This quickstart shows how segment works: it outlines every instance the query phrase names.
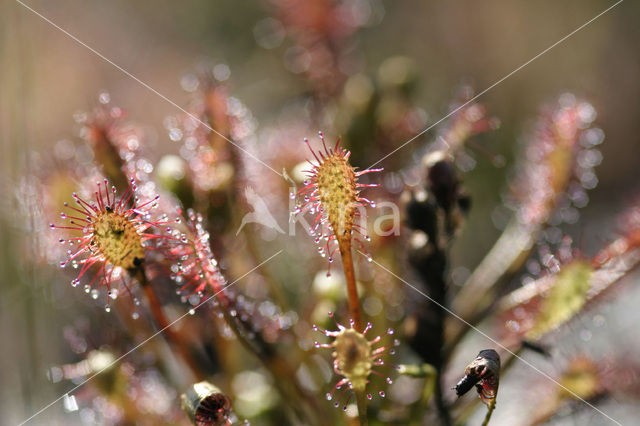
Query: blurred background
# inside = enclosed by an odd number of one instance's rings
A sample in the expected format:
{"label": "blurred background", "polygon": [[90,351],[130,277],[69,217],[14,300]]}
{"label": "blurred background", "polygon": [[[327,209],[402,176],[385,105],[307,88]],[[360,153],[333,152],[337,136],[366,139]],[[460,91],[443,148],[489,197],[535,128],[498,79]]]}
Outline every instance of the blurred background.
{"label": "blurred background", "polygon": [[[294,127],[292,119],[317,115],[308,99],[315,97],[350,98],[357,105],[364,75],[371,80],[383,74],[390,58],[401,58],[411,72],[410,100],[418,117],[405,135],[382,146],[354,146],[354,162],[363,168],[446,114],[463,87],[471,87],[478,93],[614,3],[605,0],[417,1],[354,0],[347,11],[357,24],[348,35],[338,39],[344,59],[335,64],[346,83],[309,79],[309,68],[319,66],[287,30],[286,2],[272,1],[113,1],[107,2],[62,0],[54,3],[34,0],[25,3],[181,107],[189,106],[193,71],[210,63],[218,80],[252,112],[260,139],[276,134],[280,145],[299,144],[302,136],[313,136],[321,124],[332,138],[348,130],[341,122],[350,99],[323,109],[322,115]],[[167,118],[181,111],[17,2],[0,0],[0,142],[2,147],[0,183],[3,192],[0,218],[0,424],[17,424],[57,397],[62,389],[46,376],[51,367],[72,361],[62,330],[83,315],[106,321],[105,313],[81,306],[70,290],[56,291],[59,270],[32,262],[40,239],[28,206],[38,202],[22,191],[21,181],[54,156],[59,142],[77,137],[74,115],[93,108],[103,91],[137,123],[142,123],[153,159],[178,152],[180,147],[167,133]],[[597,185],[589,193],[590,203],[580,211],[580,221],[563,226],[563,232],[571,235],[580,251],[591,255],[616,233],[616,216],[636,198],[639,187],[640,117],[640,3],[627,0],[478,99],[501,124],[497,130],[481,135],[479,142],[489,154],[474,152],[475,166],[463,176],[474,207],[452,250],[452,271],[467,276],[498,238],[502,196],[513,173],[522,135],[529,130],[542,104],[554,102],[561,93],[570,92],[591,103],[598,113],[595,123],[607,135],[600,149],[603,159],[597,170]],[[596,353],[638,354],[640,345],[634,325],[639,321],[637,277],[629,276],[623,297],[613,298],[578,320],[558,341],[570,349],[584,343]],[[492,424],[513,425],[530,383],[545,380],[523,366],[517,377],[505,382]],[[396,172],[412,160],[412,155],[435,137],[433,129],[381,163],[386,172]],[[600,407],[614,418],[632,423],[640,413],[636,404],[609,399]],[[555,420],[556,424],[608,424],[605,418],[586,408],[575,415]],[[55,405],[32,424],[80,422]],[[531,360],[551,375],[562,361],[536,358]],[[295,249],[272,267],[285,270],[295,259]],[[275,242],[265,254],[290,246]],[[496,167],[492,154],[504,159],[504,166]],[[294,17],[305,9],[292,9]],[[313,87],[320,84],[329,95]],[[483,411],[470,424],[481,421]]]}

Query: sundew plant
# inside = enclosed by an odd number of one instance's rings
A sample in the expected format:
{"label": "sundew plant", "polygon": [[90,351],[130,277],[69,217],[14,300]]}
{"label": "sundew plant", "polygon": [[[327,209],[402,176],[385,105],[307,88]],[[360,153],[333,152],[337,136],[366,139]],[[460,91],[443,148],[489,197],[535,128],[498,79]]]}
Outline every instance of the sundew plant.
{"label": "sundew plant", "polygon": [[[640,205],[637,177],[640,85],[631,76],[638,59],[636,22],[627,22],[637,4],[585,2],[568,12],[565,5],[485,2],[411,2],[404,4],[375,0],[266,0],[248,3],[214,2],[64,5],[58,10],[43,3],[7,5],[6,44],[17,59],[7,60],[2,121],[7,156],[1,177],[5,193],[2,211],[2,393],[1,424],[198,425],[445,425],[633,424],[640,415],[640,366],[636,325],[639,321]],[[522,21],[522,15],[532,19],[511,37],[497,28]],[[570,25],[549,15],[584,16]],[[519,44],[517,56],[505,42]]]}

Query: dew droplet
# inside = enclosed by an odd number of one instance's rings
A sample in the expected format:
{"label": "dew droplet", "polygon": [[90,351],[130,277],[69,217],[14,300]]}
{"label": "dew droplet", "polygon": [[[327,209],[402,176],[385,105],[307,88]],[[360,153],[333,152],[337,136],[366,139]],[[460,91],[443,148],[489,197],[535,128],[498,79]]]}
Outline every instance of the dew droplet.
{"label": "dew droplet", "polygon": [[381,398],[385,398],[386,396],[385,392],[381,391],[380,390],[379,394]]}
{"label": "dew droplet", "polygon": [[387,331],[388,336],[389,335],[393,335],[394,334],[394,330],[391,328],[390,327]]}
{"label": "dew droplet", "polygon": [[131,316],[133,320],[134,319],[135,320],[139,318],[139,313],[136,311],[134,311]]}
{"label": "dew droplet", "polygon": [[188,311],[189,315],[193,315],[195,314],[195,310],[193,309],[191,309]]}
{"label": "dew droplet", "polygon": [[77,278],[76,278],[71,281],[71,285],[72,287],[76,287],[80,284],[80,280]]}
{"label": "dew droplet", "polygon": [[105,308],[105,312],[109,313],[111,310],[110,306],[108,305],[106,305]]}
{"label": "dew droplet", "polygon": [[330,401],[330,399],[331,401],[333,397],[332,397],[331,393],[326,393],[325,398],[326,396],[326,399]]}
{"label": "dew droplet", "polygon": [[386,381],[388,384],[393,384],[393,380],[389,377],[388,378],[387,376]]}
{"label": "dew droplet", "polygon": [[110,101],[110,94],[107,92],[103,92],[101,93],[100,93],[98,98],[100,103],[103,104],[108,104]]}

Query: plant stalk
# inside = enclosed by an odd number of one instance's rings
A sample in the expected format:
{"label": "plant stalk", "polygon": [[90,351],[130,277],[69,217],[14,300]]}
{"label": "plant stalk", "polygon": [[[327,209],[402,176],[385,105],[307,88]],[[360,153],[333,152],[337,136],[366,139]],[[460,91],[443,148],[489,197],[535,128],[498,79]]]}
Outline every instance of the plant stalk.
{"label": "plant stalk", "polygon": [[[215,291],[216,297],[220,304],[220,308],[226,322],[236,337],[241,346],[245,348],[248,352],[254,354],[258,359],[272,375],[275,380],[274,384],[280,393],[287,402],[293,413],[297,416],[316,418],[320,417],[319,408],[313,399],[309,398],[308,393],[301,389],[295,378],[295,372],[288,363],[276,355],[264,341],[256,338],[252,339],[248,337],[247,332],[238,317],[230,314],[232,308],[230,299],[224,294],[223,288]],[[289,382],[292,386],[285,386],[286,381],[278,378],[290,378]],[[325,424],[319,418],[317,424]]]}
{"label": "plant stalk", "polygon": [[350,315],[353,320],[357,330],[362,331],[362,324],[360,306],[358,296],[352,253],[350,240],[346,241],[344,240],[340,240],[339,245],[348,294]]}
{"label": "plant stalk", "polygon": [[156,326],[162,333],[165,338],[174,349],[182,358],[191,371],[195,378],[199,381],[203,380],[205,375],[202,369],[188,349],[190,345],[184,340],[180,334],[174,332],[170,327],[171,324],[166,316],[156,293],[150,284],[143,268],[138,268],[135,275],[144,291],[146,297]]}
{"label": "plant stalk", "polygon": [[490,420],[492,414],[495,408],[496,403],[496,399],[493,399],[489,406],[488,405],[488,410],[484,419],[482,426],[487,426]]}
{"label": "plant stalk", "polygon": [[360,426],[368,426],[367,409],[367,398],[364,390],[360,390],[355,392],[355,394],[358,412],[358,417]]}

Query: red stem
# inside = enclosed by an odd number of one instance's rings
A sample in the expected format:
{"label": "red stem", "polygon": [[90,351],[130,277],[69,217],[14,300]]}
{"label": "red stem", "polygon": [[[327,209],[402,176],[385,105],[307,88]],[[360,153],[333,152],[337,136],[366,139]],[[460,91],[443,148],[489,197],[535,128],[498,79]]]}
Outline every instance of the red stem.
{"label": "red stem", "polygon": [[162,333],[171,346],[178,352],[195,377],[198,381],[203,380],[205,375],[200,367],[188,349],[190,345],[180,335],[170,328],[170,323],[165,314],[161,304],[153,288],[148,281],[145,272],[140,268],[137,276],[147,298],[148,303],[157,328],[162,331]]}
{"label": "red stem", "polygon": [[358,297],[357,286],[355,278],[355,274],[350,240],[343,240],[339,242],[339,246],[347,287],[350,313],[355,325],[355,328],[359,331],[363,331],[361,319],[360,306]]}

